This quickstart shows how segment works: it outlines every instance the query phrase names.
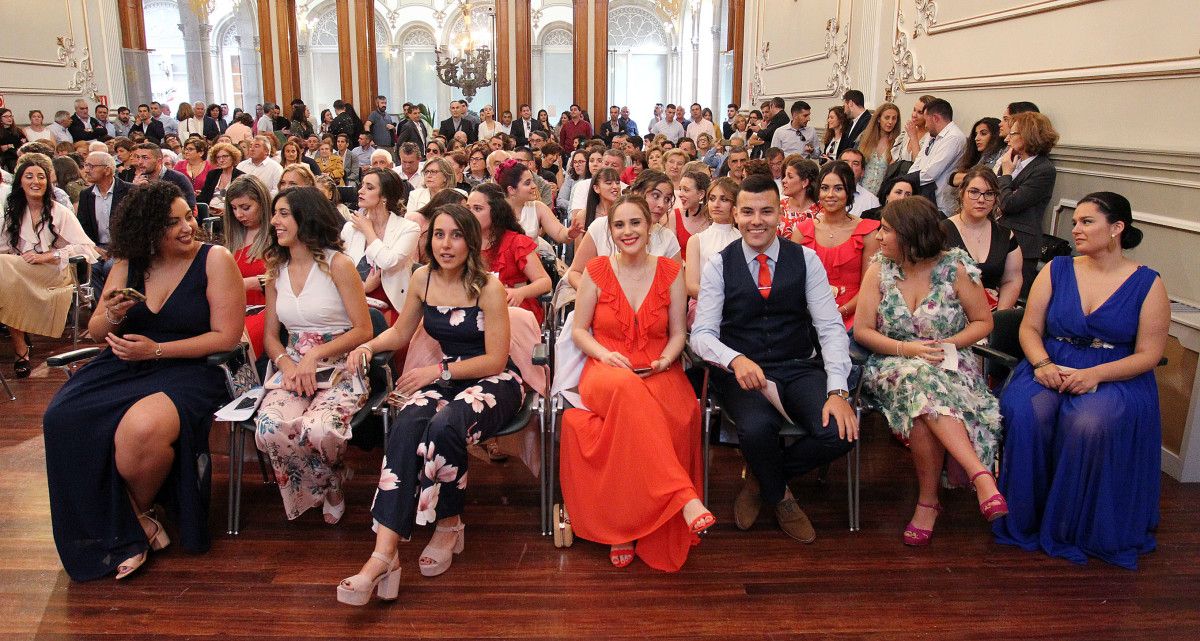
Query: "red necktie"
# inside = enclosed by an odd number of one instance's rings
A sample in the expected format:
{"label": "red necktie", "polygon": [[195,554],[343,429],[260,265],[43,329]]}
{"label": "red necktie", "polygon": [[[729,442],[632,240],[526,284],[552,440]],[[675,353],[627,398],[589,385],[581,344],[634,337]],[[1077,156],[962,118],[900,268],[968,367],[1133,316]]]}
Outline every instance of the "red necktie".
{"label": "red necktie", "polygon": [[768,257],[764,254],[758,254],[756,257],[759,263],[758,284],[758,290],[764,299],[769,297],[771,289],[771,276],[768,264]]}

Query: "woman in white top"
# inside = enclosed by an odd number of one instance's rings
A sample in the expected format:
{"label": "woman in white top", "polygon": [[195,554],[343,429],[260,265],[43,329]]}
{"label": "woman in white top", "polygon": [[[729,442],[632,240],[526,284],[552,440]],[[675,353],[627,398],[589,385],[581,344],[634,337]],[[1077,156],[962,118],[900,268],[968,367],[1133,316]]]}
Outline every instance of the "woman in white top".
{"label": "woman in white top", "polygon": [[480,109],[480,115],[481,121],[478,127],[478,141],[485,141],[500,133],[507,133],[508,129],[494,119],[495,114],[494,109],[491,105],[486,105]]}
{"label": "woman in white top", "polygon": [[204,112],[203,103],[195,103],[200,106],[199,111],[194,110],[193,105],[182,101],[177,110],[176,118],[178,121],[178,134],[180,141],[185,143],[190,136],[195,135],[204,138],[204,123],[203,118]]}
{"label": "woman in white top", "polygon": [[[320,504],[327,524],[337,524],[346,508],[341,487],[347,476],[342,458],[351,433],[350,419],[366,402],[369,385],[360,371],[346,369],[346,354],[373,335],[363,288],[351,260],[342,252],[338,233],[342,220],[328,200],[313,186],[284,189],[273,202],[271,243],[266,252],[267,272],[265,350],[271,360],[266,387],[278,378],[279,388],[268,390],[256,415],[256,444],[271,460],[288,519],[294,519],[310,508]],[[317,371],[331,367],[335,374],[330,385]],[[280,326],[287,329],[288,341],[286,348],[280,341]]]}
{"label": "woman in white top", "polygon": [[404,211],[400,201],[403,192],[399,176],[390,170],[370,169],[365,172],[358,198],[358,210],[342,229],[341,238],[345,245],[345,251],[363,280],[367,295],[386,302],[393,308],[402,303],[408,286],[412,263],[416,255],[420,226],[404,217]]}
{"label": "woman in white top", "polygon": [[740,232],[733,224],[733,208],[740,190],[740,184],[732,178],[724,177],[712,182],[707,191],[706,201],[708,213],[711,219],[711,225],[702,231],[690,237],[686,245],[685,282],[688,295],[692,298],[698,298],[703,267],[712,256],[725,248],[731,243],[741,238]]}
{"label": "woman in white top", "polygon": [[34,142],[40,140],[50,141],[53,145],[56,141],[55,136],[44,123],[44,114],[39,110],[31,110],[29,113],[30,125],[23,130],[28,142]]}
{"label": "woman in white top", "polygon": [[533,173],[525,163],[519,160],[510,158],[498,165],[495,171],[495,182],[505,191],[506,197],[526,235],[536,240],[544,234],[558,243],[564,243],[574,239],[582,233],[582,226],[565,227],[555,216],[552,210],[539,199],[539,190],[533,179]]}
{"label": "woman in white top", "polygon": [[[649,241],[649,254],[656,256],[661,256],[680,261],[680,246],[674,232],[662,224],[674,201],[673,184],[664,173],[648,169],[641,172],[629,189],[629,193],[641,196],[645,199],[650,210],[652,226]],[[588,262],[597,256],[614,255],[617,249],[608,230],[606,216],[596,216],[588,228],[576,252],[570,269],[567,273],[568,282],[577,289]],[[596,173],[597,190],[604,191],[607,172],[616,173],[613,169],[605,168]],[[617,200],[619,193],[612,200]]]}
{"label": "woman in white top", "polygon": [[72,276],[67,267],[72,256],[85,256],[90,264],[99,258],[94,244],[69,208],[55,201],[50,193],[51,160],[43,154],[31,153],[23,155],[15,168],[13,187],[3,205],[3,224],[0,228],[0,322],[7,326],[16,358],[14,368],[17,379],[27,377],[31,371],[26,333],[57,337],[61,336],[72,299]]}
{"label": "woman in white top", "polygon": [[416,189],[408,196],[406,210],[417,210],[425,206],[438,192],[455,185],[455,172],[452,163],[444,157],[436,157],[428,159],[422,170],[424,181],[424,186]]}

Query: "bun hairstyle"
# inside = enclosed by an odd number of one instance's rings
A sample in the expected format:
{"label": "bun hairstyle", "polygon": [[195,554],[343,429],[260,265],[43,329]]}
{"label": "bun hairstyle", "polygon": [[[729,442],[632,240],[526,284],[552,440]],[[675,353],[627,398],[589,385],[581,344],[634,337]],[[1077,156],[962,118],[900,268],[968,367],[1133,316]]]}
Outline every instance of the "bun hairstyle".
{"label": "bun hairstyle", "polygon": [[1120,222],[1124,223],[1124,228],[1120,235],[1119,245],[1123,249],[1133,249],[1141,243],[1144,233],[1133,225],[1131,205],[1127,198],[1114,192],[1095,192],[1089,194],[1079,201],[1077,206],[1087,203],[1095,205],[1104,215],[1109,224]]}

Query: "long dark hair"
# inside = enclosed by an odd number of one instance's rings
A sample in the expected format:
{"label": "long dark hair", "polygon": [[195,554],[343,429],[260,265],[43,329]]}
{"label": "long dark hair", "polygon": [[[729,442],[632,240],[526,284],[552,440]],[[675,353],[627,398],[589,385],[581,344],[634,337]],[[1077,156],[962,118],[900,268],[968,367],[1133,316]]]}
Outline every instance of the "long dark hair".
{"label": "long dark hair", "polygon": [[[23,139],[24,137],[21,131],[17,126],[15,122],[15,115],[13,124],[6,128],[0,125],[0,130],[7,130],[10,134],[15,135]],[[0,118],[7,113],[13,113],[10,109],[6,108],[0,107]]]}
{"label": "long dark hair", "polygon": [[1127,198],[1114,192],[1094,192],[1079,200],[1077,206],[1090,203],[1096,206],[1102,213],[1109,224],[1120,222],[1124,223],[1124,228],[1120,235],[1120,248],[1125,249],[1132,249],[1139,245],[1143,237],[1143,232],[1133,226],[1132,212],[1131,205]]}
{"label": "long dark hair", "polygon": [[513,210],[507,201],[505,191],[495,183],[482,183],[474,191],[483,195],[487,199],[491,217],[490,236],[489,243],[493,252],[498,247],[505,231],[510,231],[524,235],[524,231],[517,220]]}
{"label": "long dark hair", "polygon": [[848,213],[853,207],[856,188],[856,184],[853,171],[847,163],[843,161],[835,161],[823,165],[818,175],[817,183],[819,192],[820,185],[823,181],[825,177],[831,174],[837,176],[842,183],[846,194],[847,200],[845,208]]}
{"label": "long dark hair", "polygon": [[596,188],[599,183],[606,181],[620,181],[620,177],[618,173],[615,169],[605,167],[598,170],[592,178],[592,182],[589,186],[589,190],[585,212],[585,220],[584,225],[586,229],[596,219],[596,211],[600,203],[600,197]]}
{"label": "long dark hair", "polygon": [[[297,238],[308,249],[323,272],[330,274],[329,264],[332,258],[331,253],[343,250],[340,232],[345,222],[329,200],[318,188],[305,186],[285,189],[278,194],[271,203],[272,213],[280,200],[286,200],[297,226]],[[267,278],[273,280],[278,276],[279,271],[290,259],[290,249],[279,245],[274,227],[270,227],[270,243],[264,254],[267,270]]]}
{"label": "long dark hair", "polygon": [[433,239],[432,227],[438,216],[443,215],[449,216],[462,232],[467,246],[467,255],[462,274],[462,280],[470,298],[478,298],[486,284],[489,276],[482,257],[482,232],[478,220],[465,206],[452,204],[442,206],[435,210],[430,218],[430,230],[425,240],[424,247],[425,254],[428,258],[428,267],[430,274],[441,269],[440,265],[433,255],[432,247]]}
{"label": "long dark hair", "polygon": [[397,174],[393,171],[376,168],[370,168],[364,172],[362,177],[364,181],[367,176],[376,176],[380,184],[380,192],[385,201],[386,208],[393,215],[401,216],[405,215],[405,208],[404,201],[407,196],[402,181]]}
{"label": "long dark hair", "polygon": [[31,167],[39,167],[45,172],[46,186],[42,201],[42,215],[34,227],[34,232],[40,236],[42,229],[48,229],[51,235],[53,245],[58,243],[59,235],[52,222],[52,212],[54,204],[53,190],[54,186],[50,178],[53,173],[51,159],[45,155],[36,153],[28,153],[21,157],[14,171],[14,182],[6,203],[6,231],[12,251],[18,252],[21,229],[28,205],[26,194],[21,185],[21,178],[25,171]]}
{"label": "long dark hair", "polygon": [[[211,103],[206,107],[204,116],[211,118],[215,121],[219,121],[222,117],[222,111],[220,105],[215,103]],[[216,109],[216,114],[214,117],[213,112]]]}
{"label": "long dark hair", "polygon": [[[993,117],[984,117],[974,123],[966,140],[963,155],[958,168],[961,171],[965,171],[977,165],[981,158],[997,151],[1006,145],[1005,141],[1000,137],[999,132],[1000,121]],[[975,138],[977,129],[980,124],[985,125],[990,133],[990,138],[987,146],[982,152],[977,149]]]}
{"label": "long dark hair", "polygon": [[116,211],[112,214],[110,251],[114,257],[127,260],[129,264],[128,285],[139,289],[144,281],[144,276],[170,224],[171,211],[176,200],[183,199],[184,195],[175,184],[164,180],[154,180],[132,188],[122,200]]}

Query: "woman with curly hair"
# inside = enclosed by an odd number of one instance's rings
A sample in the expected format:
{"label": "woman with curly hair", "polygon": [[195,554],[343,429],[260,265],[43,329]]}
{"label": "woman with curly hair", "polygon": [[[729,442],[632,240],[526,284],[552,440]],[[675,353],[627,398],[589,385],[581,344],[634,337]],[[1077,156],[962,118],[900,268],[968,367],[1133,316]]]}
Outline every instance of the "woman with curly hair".
{"label": "woman with curly hair", "polygon": [[178,187],[166,181],[154,181],[131,189],[112,218],[110,251],[115,260],[88,326],[89,334],[106,342],[106,348],[66,382],[46,409],[43,422],[53,534],[64,567],[74,581],[99,578],[117,570],[116,579],[127,577],[144,563],[149,549],[160,550],[170,542],[153,505],[161,501],[174,505],[183,547],[192,553],[208,550],[209,453],[208,436],[212,413],[226,394],[221,370],[208,365],[204,357],[236,347],[243,332],[244,297],[236,264],[226,249],[200,242],[195,219]]}
{"label": "woman with curly hair", "polygon": [[519,410],[523,395],[517,369],[509,357],[510,327],[504,286],[485,268],[480,225],[468,209],[458,205],[447,205],[434,212],[424,249],[431,261],[416,271],[396,324],[349,354],[353,368],[372,353],[406,347],[420,324],[440,344],[445,359],[434,365],[411,369],[400,378],[393,393],[401,407],[388,437],[372,515],[377,524],[374,551],[358,573],[342,581],[337,590],[339,602],[364,606],[376,589],[381,599],[397,598],[400,574],[398,544],[412,536],[414,525],[436,524],[436,530],[418,560],[422,576],[435,576],[445,572],[464,547],[463,513],[468,472],[467,445],[489,440]]}
{"label": "woman with curly hair", "polygon": [[[284,189],[273,201],[270,242],[265,253],[267,272],[264,349],[270,361],[264,386],[268,388],[256,416],[256,445],[270,459],[288,519],[295,519],[312,507],[321,505],[326,524],[337,524],[346,509],[342,486],[349,473],[342,460],[350,434],[350,419],[366,402],[369,384],[360,371],[347,371],[346,353],[372,336],[371,322],[363,288],[352,261],[343,252],[339,231],[343,221],[327,198],[313,186]],[[280,329],[286,330],[287,346],[280,341]],[[333,374],[326,378],[317,373],[331,369]]]}
{"label": "woman with curly hair", "polygon": [[69,258],[84,255],[90,263],[98,259],[93,241],[87,236],[71,209],[55,201],[51,192],[52,165],[49,157],[31,152],[21,157],[14,174],[15,183],[4,204],[3,226],[0,230],[0,322],[8,327],[15,356],[14,371],[17,378],[26,378],[31,372],[29,343],[26,338],[27,333],[56,337],[61,336],[71,302],[71,276],[67,268]]}

